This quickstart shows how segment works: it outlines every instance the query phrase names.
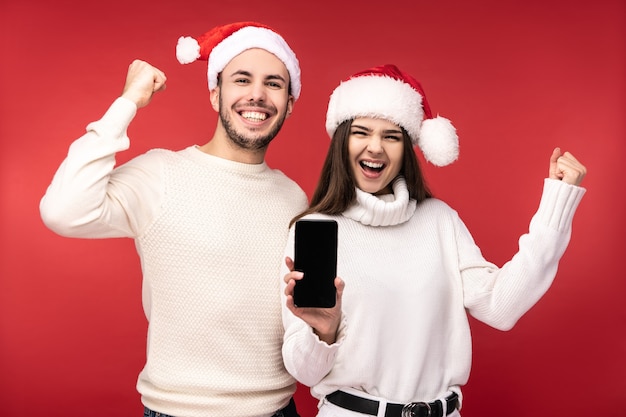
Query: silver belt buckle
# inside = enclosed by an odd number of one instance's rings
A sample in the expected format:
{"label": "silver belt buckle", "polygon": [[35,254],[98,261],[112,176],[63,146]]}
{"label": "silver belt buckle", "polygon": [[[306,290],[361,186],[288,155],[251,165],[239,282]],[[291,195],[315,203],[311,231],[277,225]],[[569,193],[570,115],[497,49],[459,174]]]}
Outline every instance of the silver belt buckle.
{"label": "silver belt buckle", "polygon": [[[424,402],[415,402],[409,403],[404,405],[402,409],[401,416],[404,417],[427,417],[431,416],[432,409],[428,403]],[[421,412],[422,410],[425,414]]]}

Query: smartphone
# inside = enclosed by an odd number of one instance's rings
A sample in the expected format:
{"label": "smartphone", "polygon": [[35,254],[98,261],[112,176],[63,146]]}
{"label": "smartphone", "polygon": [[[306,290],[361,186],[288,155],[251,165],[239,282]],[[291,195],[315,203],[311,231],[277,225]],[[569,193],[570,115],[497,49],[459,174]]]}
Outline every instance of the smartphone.
{"label": "smartphone", "polygon": [[337,262],[337,242],[338,226],[336,221],[328,219],[300,219],[295,224],[294,269],[304,273],[304,277],[296,282],[293,295],[295,306],[303,307],[331,308],[335,306],[336,298],[336,289],[334,285],[334,280],[336,276]]}

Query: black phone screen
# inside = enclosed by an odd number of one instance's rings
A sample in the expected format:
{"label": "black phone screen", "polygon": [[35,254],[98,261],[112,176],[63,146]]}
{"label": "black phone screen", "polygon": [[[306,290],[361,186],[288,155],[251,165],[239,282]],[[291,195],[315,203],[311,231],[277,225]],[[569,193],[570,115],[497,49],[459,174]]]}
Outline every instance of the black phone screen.
{"label": "black phone screen", "polygon": [[338,227],[336,221],[323,219],[304,219],[296,221],[295,227],[294,269],[304,273],[303,278],[296,282],[293,295],[296,306],[301,307],[312,307],[329,308],[334,307],[336,300],[336,289],[334,285],[334,280],[336,276],[337,252],[337,239]]}

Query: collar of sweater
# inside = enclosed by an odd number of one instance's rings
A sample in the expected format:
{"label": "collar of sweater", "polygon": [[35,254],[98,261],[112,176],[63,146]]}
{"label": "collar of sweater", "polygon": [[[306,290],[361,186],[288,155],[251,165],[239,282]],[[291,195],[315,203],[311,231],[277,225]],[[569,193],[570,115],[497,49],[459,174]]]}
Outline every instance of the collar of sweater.
{"label": "collar of sweater", "polygon": [[369,226],[390,226],[406,222],[414,214],[416,207],[416,200],[410,199],[405,179],[400,176],[394,180],[392,185],[393,193],[384,195],[376,196],[356,188],[356,202],[342,214],[344,216]]}

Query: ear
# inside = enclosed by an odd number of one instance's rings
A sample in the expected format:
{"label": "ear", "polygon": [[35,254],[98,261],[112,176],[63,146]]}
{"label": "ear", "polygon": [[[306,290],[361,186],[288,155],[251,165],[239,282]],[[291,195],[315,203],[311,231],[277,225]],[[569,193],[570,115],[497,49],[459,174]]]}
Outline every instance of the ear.
{"label": "ear", "polygon": [[287,101],[286,118],[287,118],[290,116],[293,110],[294,102],[294,97],[291,95],[289,95],[288,102]]}
{"label": "ear", "polygon": [[219,86],[210,91],[210,100],[212,107],[215,111],[219,113],[219,91],[220,87]]}

